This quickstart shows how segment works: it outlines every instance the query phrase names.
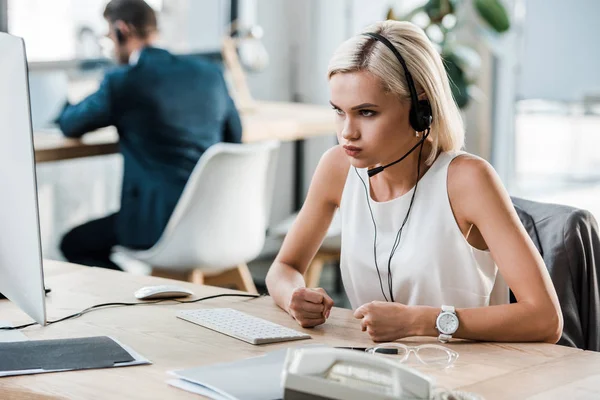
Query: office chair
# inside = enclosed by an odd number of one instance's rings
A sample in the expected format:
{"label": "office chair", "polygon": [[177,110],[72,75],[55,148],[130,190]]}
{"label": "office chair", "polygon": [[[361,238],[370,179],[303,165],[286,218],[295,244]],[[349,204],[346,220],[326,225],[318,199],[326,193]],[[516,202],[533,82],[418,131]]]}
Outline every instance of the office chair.
{"label": "office chair", "polygon": [[201,284],[233,288],[253,293],[257,292],[246,263],[257,257],[263,248],[272,198],[279,143],[273,141],[254,144],[239,144],[221,143],[211,146],[199,160],[191,175],[162,236],[151,249],[139,251],[117,246],[116,250],[153,267],[152,275],[175,279],[186,280]]}
{"label": "office chair", "polygon": [[[592,214],[587,211],[561,205],[541,203],[512,197],[513,204],[524,226],[544,260],[557,293],[564,320],[563,334],[558,344],[589,350],[600,351],[600,243],[598,225]],[[511,303],[516,301],[511,292]]]}

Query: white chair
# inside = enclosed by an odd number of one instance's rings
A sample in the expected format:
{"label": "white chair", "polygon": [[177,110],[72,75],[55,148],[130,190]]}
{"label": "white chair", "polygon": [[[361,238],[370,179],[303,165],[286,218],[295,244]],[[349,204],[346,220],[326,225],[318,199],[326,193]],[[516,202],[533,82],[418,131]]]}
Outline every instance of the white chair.
{"label": "white chair", "polygon": [[[341,245],[341,222],[338,210],[336,212],[323,241],[317,253],[309,265],[304,275],[305,282],[307,287],[314,288],[318,288],[322,272],[324,266],[331,262],[339,263],[340,259]],[[280,223],[270,231],[274,236],[285,237],[299,214],[295,213]]]}
{"label": "white chair", "polygon": [[274,141],[253,144],[239,144],[221,143],[211,146],[203,155],[194,169],[162,236],[151,249],[140,251],[119,247],[114,250],[150,265],[153,269],[153,275],[211,285],[229,287],[256,293],[256,289],[246,263],[257,257],[263,248],[271,205],[279,143]]}

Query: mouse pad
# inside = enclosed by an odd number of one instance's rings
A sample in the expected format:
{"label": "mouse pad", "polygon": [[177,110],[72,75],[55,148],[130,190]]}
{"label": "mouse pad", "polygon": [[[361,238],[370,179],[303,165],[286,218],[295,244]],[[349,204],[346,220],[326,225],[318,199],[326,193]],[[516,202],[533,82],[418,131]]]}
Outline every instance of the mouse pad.
{"label": "mouse pad", "polygon": [[130,362],[136,360],[117,343],[110,338],[105,336],[82,338],[50,340],[34,340],[0,343],[0,371],[48,370],[57,370],[64,369],[69,370],[112,367],[117,363]]}

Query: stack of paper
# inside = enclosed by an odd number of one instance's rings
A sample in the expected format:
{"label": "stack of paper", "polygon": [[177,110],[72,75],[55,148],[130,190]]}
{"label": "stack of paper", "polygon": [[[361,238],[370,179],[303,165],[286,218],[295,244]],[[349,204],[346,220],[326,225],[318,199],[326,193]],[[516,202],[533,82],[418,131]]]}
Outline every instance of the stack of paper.
{"label": "stack of paper", "polygon": [[281,384],[281,376],[286,356],[287,349],[281,349],[261,356],[228,363],[215,364],[171,372],[170,374],[178,378],[167,381],[172,386],[216,400],[274,400],[283,398],[283,388]]}

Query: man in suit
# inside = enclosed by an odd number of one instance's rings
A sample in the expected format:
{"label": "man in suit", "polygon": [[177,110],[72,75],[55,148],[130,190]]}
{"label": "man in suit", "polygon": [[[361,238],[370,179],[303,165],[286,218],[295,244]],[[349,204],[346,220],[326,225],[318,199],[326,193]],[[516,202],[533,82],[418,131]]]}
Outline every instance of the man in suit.
{"label": "man in suit", "polygon": [[122,65],[106,74],[98,91],[76,105],[67,105],[57,120],[65,136],[75,138],[102,127],[114,125],[119,132],[120,148],[124,162],[124,170],[120,210],[115,214],[78,226],[66,234],[61,243],[61,250],[66,259],[72,262],[114,269],[120,268],[109,259],[113,246],[120,245],[136,249],[148,249],[156,243],[163,231],[190,175],[200,157],[211,145],[222,141],[239,143],[241,139],[241,122],[220,70],[214,64],[189,57],[180,57],[153,46],[157,36],[157,20],[153,9],[142,0],[111,0],[103,13],[109,25],[109,36],[115,44],[116,58]]}

